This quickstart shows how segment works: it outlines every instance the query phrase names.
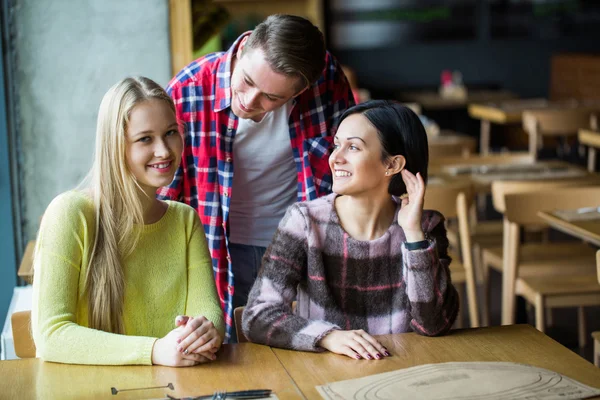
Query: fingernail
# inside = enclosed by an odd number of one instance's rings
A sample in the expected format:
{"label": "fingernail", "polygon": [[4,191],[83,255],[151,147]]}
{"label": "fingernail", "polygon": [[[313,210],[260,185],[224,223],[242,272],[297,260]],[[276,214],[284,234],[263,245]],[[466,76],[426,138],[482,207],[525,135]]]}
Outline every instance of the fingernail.
{"label": "fingernail", "polygon": [[386,350],[384,354],[386,355],[384,356],[388,356],[388,357],[392,355],[389,353],[390,352]]}
{"label": "fingernail", "polygon": [[374,359],[373,358],[370,354],[366,356],[368,357],[367,358],[370,360]]}
{"label": "fingernail", "polygon": [[178,340],[177,338],[177,342],[178,344],[181,343],[182,339],[183,338],[179,338]]}
{"label": "fingernail", "polygon": [[359,359],[360,361],[361,357],[359,354],[356,354],[355,358],[356,356],[356,359]]}
{"label": "fingernail", "polygon": [[177,350],[179,352],[183,352],[183,348],[182,347],[178,347]]}
{"label": "fingernail", "polygon": [[377,353],[375,357],[377,358],[375,359],[379,359],[378,360],[382,358],[383,356],[381,354]]}

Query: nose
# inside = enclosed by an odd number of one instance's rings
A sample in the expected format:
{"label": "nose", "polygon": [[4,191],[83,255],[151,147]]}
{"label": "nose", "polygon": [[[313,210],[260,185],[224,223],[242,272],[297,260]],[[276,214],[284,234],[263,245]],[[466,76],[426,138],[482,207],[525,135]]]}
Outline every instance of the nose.
{"label": "nose", "polygon": [[330,162],[333,164],[341,164],[345,162],[345,161],[342,150],[341,152],[339,147],[336,149],[334,148],[330,156]]}
{"label": "nose", "polygon": [[255,88],[251,88],[253,89],[248,90],[245,95],[245,106],[251,109],[255,108],[255,104],[258,99],[260,95],[260,92]]}
{"label": "nose", "polygon": [[167,158],[170,156],[171,150],[166,140],[163,139],[155,141],[154,154],[156,158]]}

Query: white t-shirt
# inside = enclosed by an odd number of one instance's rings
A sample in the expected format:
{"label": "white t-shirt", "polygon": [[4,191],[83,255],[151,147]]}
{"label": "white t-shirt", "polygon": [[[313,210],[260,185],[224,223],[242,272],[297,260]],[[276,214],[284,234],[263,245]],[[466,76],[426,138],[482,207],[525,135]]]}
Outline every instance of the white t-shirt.
{"label": "white t-shirt", "polygon": [[276,110],[267,113],[259,123],[249,119],[240,119],[233,144],[233,157],[234,169],[229,220],[229,242],[264,247],[269,246],[275,231],[287,208],[296,201],[298,180],[296,167],[293,157],[289,133],[289,117],[292,107],[292,100]]}

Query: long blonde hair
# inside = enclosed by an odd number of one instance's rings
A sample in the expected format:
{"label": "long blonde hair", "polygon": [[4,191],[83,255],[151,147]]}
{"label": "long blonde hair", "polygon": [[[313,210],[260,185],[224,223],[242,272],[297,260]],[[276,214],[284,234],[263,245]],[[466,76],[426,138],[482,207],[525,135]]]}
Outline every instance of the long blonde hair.
{"label": "long blonde hair", "polygon": [[97,126],[94,164],[89,175],[90,187],[96,212],[96,228],[95,241],[90,255],[85,284],[88,302],[88,325],[92,328],[114,333],[125,333],[122,316],[125,287],[124,280],[123,259],[133,251],[139,238],[139,228],[143,223],[143,211],[140,196],[143,192],[127,166],[126,155],[126,131],[132,109],[142,102],[152,99],[164,100],[175,113],[175,108],[172,100],[158,84],[148,78],[140,77],[128,77],[111,87],[105,95],[100,105]]}

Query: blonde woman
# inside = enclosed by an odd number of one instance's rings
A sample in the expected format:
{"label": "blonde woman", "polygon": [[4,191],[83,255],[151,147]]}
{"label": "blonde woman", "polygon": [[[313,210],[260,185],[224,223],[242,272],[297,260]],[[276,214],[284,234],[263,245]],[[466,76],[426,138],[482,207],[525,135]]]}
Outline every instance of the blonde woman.
{"label": "blonde woman", "polygon": [[224,334],[224,321],[213,278],[212,265],[202,225],[193,208],[181,203],[156,200],[156,188],[170,184],[181,160],[182,142],[172,100],[158,84],[146,78],[127,78],[113,86],[103,98],[99,111],[94,163],[85,189],[69,191],[54,199],[44,214],[38,238],[34,266],[35,270],[32,328],[38,354],[43,360],[66,363],[118,365],[129,364],[154,364],[170,366],[191,366],[214,359]]}

